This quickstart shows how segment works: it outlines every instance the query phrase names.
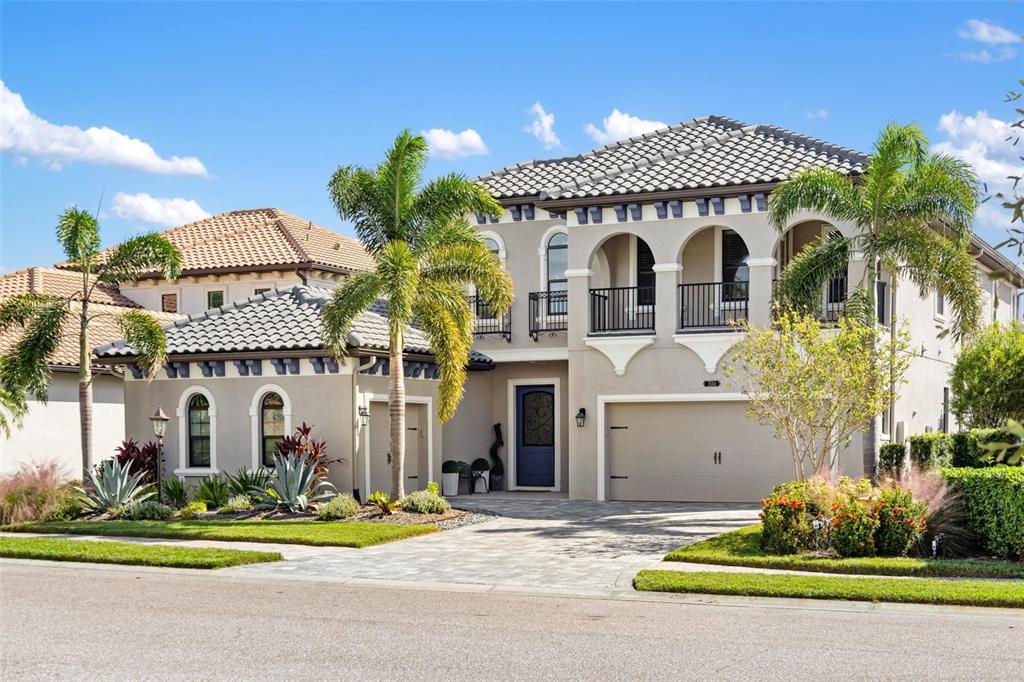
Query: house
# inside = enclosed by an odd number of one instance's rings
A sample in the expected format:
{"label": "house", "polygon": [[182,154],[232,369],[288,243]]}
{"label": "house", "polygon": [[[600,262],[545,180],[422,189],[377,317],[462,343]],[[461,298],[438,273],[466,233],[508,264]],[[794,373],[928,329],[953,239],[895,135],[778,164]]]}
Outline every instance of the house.
{"label": "house", "polygon": [[[66,327],[50,363],[51,376],[46,405],[31,399],[22,429],[13,429],[9,438],[0,439],[0,474],[16,470],[23,464],[55,460],[69,476],[81,471],[81,454],[78,394],[79,348],[78,326],[72,319]],[[125,417],[120,373],[106,367],[95,367],[93,383],[93,451],[111,455],[123,438]],[[50,268],[32,267],[0,276],[0,300],[21,294],[32,293],[64,298],[80,295],[82,283],[80,273]],[[90,301],[90,311],[94,318],[90,324],[90,338],[94,345],[107,344],[122,337],[114,317],[127,310],[142,308],[139,304],[123,295],[115,288],[100,284],[94,288]],[[9,353],[21,338],[21,328],[13,327],[0,334],[0,354]],[[158,321],[167,324],[180,317],[174,314],[154,313]],[[78,304],[72,303],[73,310],[80,310]]]}
{"label": "house", "polygon": [[[502,425],[506,487],[515,490],[563,491],[573,498],[615,500],[755,501],[792,474],[789,447],[746,416],[746,401],[723,377],[722,360],[742,337],[733,323],[745,319],[762,326],[769,323],[773,281],[799,251],[822,234],[854,228],[808,212],[795,217],[780,236],[767,220],[767,199],[774,186],[801,168],[825,164],[853,177],[864,171],[867,155],[772,126],[747,124],[713,115],[689,121],[575,156],[518,164],[479,178],[505,208],[499,218],[475,217],[482,236],[513,277],[517,297],[509,314],[499,317],[469,292],[477,315],[477,351],[458,413],[442,426],[431,406],[437,394],[429,347],[410,328],[408,470],[415,473],[408,490],[439,479],[441,460],[485,457],[495,440],[493,425]],[[160,405],[171,415],[167,470],[187,477],[259,464],[276,438],[302,421],[314,424],[340,462],[331,473],[342,490],[388,489],[385,338],[370,331],[385,322],[381,310],[367,314],[350,338],[350,359],[331,365],[318,336],[324,290],[300,286],[208,312],[167,332],[174,342],[170,363],[151,384],[126,373],[127,432],[141,438],[149,432],[148,416]],[[951,427],[946,379],[957,348],[948,333],[944,301],[933,292],[924,293],[889,272],[877,281],[879,325],[907,319],[915,352],[902,397],[882,416],[882,439]],[[971,243],[990,320],[1011,320],[1024,273],[977,237]],[[846,273],[822,290],[821,319],[832,322],[842,312],[850,282],[859,282],[866,264],[854,255]],[[857,476],[864,473],[859,435],[840,456],[840,472]],[[116,344],[97,351],[100,360],[131,365],[131,350]],[[138,285],[136,293],[167,290],[159,280]]]}

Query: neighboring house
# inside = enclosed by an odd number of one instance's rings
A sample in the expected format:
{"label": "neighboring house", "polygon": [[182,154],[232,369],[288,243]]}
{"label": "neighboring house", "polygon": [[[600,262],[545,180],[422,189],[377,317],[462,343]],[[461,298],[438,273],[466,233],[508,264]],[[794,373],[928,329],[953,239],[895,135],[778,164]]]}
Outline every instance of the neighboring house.
{"label": "neighboring house", "polygon": [[[67,475],[77,476],[81,468],[81,453],[78,398],[79,338],[77,320],[70,320],[49,366],[52,374],[47,405],[31,399],[22,429],[13,429],[10,437],[0,440],[0,474],[15,470],[23,463],[57,461]],[[121,375],[108,368],[96,367],[94,374],[93,448],[98,457],[110,455],[123,438],[125,417]],[[0,276],[0,300],[23,293],[34,293],[66,298],[81,294],[81,274],[38,266]],[[137,303],[119,293],[115,288],[99,285],[92,292],[90,311],[94,318],[90,324],[90,338],[94,346],[107,344],[122,337],[115,320],[115,316],[127,310],[141,308]],[[21,337],[21,327],[13,327],[0,335],[0,355],[10,352]],[[180,316],[171,314],[153,313],[160,323],[171,323]],[[74,310],[80,310],[79,304],[72,303]]]}
{"label": "neighboring house", "polygon": [[[479,179],[505,207],[500,219],[477,218],[481,234],[512,275],[517,295],[509,315],[499,318],[475,298],[478,341],[472,371],[457,415],[442,427],[435,414],[436,383],[430,350],[414,328],[409,330],[408,473],[410,490],[440,478],[441,460],[486,458],[498,423],[502,428],[506,486],[512,489],[567,491],[571,498],[654,500],[754,501],[793,474],[788,446],[748,419],[746,402],[722,374],[722,360],[741,336],[732,324],[742,319],[768,325],[773,282],[797,253],[819,235],[853,228],[807,212],[793,219],[780,237],[766,218],[767,197],[776,184],[801,168],[826,164],[852,176],[862,172],[868,156],[771,126],[752,126],[722,117],[707,116],[572,157],[518,164]],[[170,416],[167,470],[187,477],[261,464],[279,437],[303,421],[312,424],[341,463],[332,466],[332,480],[342,489],[364,492],[390,488],[384,319],[378,312],[361,317],[350,340],[352,359],[334,364],[321,347],[319,314],[327,291],[300,286],[213,310],[170,330],[172,360],[153,383],[128,379],[127,433],[148,439],[150,415],[161,405]],[[957,349],[946,331],[944,302],[884,273],[878,284],[880,324],[907,318],[915,352],[902,397],[883,418],[884,438],[950,427],[945,380]],[[1024,273],[978,238],[971,243],[986,296],[986,319],[1010,320]],[[834,280],[822,291],[821,320],[833,321],[842,311],[850,282],[858,282],[866,264],[854,258],[845,277]],[[124,291],[147,306],[174,287],[156,279]],[[863,475],[859,434],[839,458],[842,473]],[[190,285],[202,292],[222,284],[200,267],[192,267]],[[102,360],[131,364],[131,350],[117,344],[97,351]],[[325,254],[338,255],[340,247],[320,250],[306,259],[323,269]],[[258,282],[246,276],[239,289],[252,294]],[[265,226],[239,229],[241,234],[275,232]],[[252,253],[240,259],[250,267],[258,262]],[[269,222],[289,223],[276,211]],[[283,283],[289,270],[275,266]],[[203,300],[180,291],[181,300]],[[360,268],[332,262],[339,270]]]}

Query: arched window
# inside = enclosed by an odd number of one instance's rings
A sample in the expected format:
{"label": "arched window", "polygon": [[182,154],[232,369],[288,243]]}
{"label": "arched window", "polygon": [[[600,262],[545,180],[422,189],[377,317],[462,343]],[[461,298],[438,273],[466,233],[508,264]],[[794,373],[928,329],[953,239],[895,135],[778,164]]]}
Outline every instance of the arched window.
{"label": "arched window", "polygon": [[267,392],[262,399],[260,407],[260,440],[262,464],[266,467],[273,467],[276,447],[285,434],[284,402],[280,395],[275,392]]}
{"label": "arched window", "polygon": [[501,250],[497,240],[489,237],[485,237],[483,241],[488,250],[494,255],[496,259],[501,260],[500,250]]}
{"label": "arched window", "polygon": [[566,233],[559,232],[551,236],[546,245],[546,260],[547,268],[546,277],[548,297],[548,314],[563,314],[567,312],[567,280],[565,273],[568,262],[568,238]]}
{"label": "arched window", "polygon": [[198,393],[191,396],[188,403],[187,416],[188,457],[187,462],[189,468],[209,468],[211,464],[211,418],[209,401],[205,395]]}

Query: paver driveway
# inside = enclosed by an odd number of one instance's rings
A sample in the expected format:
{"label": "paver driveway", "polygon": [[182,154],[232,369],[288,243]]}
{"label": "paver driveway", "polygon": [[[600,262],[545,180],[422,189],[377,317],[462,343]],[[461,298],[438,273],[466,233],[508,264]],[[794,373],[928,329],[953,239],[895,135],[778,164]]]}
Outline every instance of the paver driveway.
{"label": "paver driveway", "polygon": [[629,588],[636,571],[660,560],[668,550],[753,523],[758,518],[756,505],[693,503],[592,502],[521,493],[491,494],[454,499],[456,507],[499,514],[499,518],[485,523],[359,550],[331,550],[277,564],[253,565],[226,570],[242,574],[305,576],[338,579],[361,579],[565,589],[600,592]]}

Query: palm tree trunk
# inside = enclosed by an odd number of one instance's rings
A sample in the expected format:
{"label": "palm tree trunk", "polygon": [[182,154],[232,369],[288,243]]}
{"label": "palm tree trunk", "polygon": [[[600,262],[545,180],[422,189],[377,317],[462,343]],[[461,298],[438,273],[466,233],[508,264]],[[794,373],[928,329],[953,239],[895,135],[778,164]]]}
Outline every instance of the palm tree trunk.
{"label": "palm tree trunk", "polygon": [[400,332],[393,335],[390,345],[389,394],[390,440],[392,484],[391,498],[396,501],[404,497],[405,419],[405,392],[403,355],[404,335]]}
{"label": "palm tree trunk", "polygon": [[92,423],[93,399],[91,365],[91,350],[89,346],[88,331],[88,300],[82,300],[80,327],[79,389],[80,432],[81,440],[82,470],[82,481],[87,480],[93,464],[92,453]]}

